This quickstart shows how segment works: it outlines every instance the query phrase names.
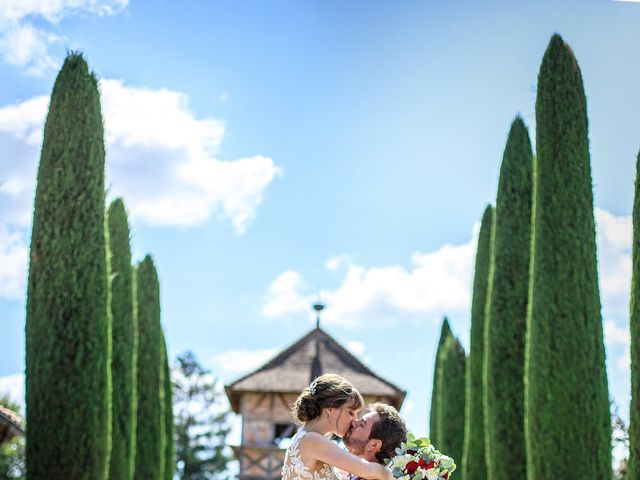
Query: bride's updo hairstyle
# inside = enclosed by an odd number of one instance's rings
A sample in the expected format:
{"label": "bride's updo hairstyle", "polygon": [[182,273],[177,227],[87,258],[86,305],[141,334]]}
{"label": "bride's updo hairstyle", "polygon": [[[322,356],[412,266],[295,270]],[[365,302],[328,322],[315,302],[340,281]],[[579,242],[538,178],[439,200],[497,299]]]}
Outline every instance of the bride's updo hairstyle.
{"label": "bride's updo hairstyle", "polygon": [[323,408],[339,408],[346,404],[351,408],[357,410],[361,409],[364,404],[363,398],[357,389],[349,382],[341,376],[334,374],[325,374],[318,377],[308,386],[304,389],[295,402],[293,407],[292,414],[295,420],[301,423],[310,421],[320,416]]}

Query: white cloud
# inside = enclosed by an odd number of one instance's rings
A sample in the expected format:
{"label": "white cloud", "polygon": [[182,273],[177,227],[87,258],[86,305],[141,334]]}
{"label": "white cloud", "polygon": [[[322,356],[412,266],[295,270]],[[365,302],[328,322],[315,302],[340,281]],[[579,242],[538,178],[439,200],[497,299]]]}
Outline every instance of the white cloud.
{"label": "white cloud", "polygon": [[365,350],[365,346],[362,342],[358,341],[349,341],[346,345],[348,350],[352,353],[357,356],[362,356]]}
{"label": "white cloud", "polygon": [[282,273],[270,284],[268,291],[267,298],[261,310],[263,315],[270,318],[274,318],[279,317],[293,313],[308,312],[313,301],[312,296],[306,296],[301,293],[304,286],[301,275],[295,271],[290,270]]}
{"label": "white cloud", "polygon": [[617,364],[620,370],[624,372],[628,372],[630,369],[631,365],[630,350],[627,348],[622,355],[618,360]]}
{"label": "white cloud", "polygon": [[4,226],[0,224],[0,297],[15,299],[23,298],[26,292],[26,281],[28,250],[24,239],[19,232],[8,232]]}
{"label": "white cloud", "polygon": [[5,29],[0,36],[0,54],[5,62],[17,67],[24,69],[27,74],[35,76],[40,76],[48,71],[55,70],[59,63],[53,56],[49,54],[49,46],[56,42],[61,41],[62,37],[55,35],[34,27],[29,24],[24,25],[15,25]]}
{"label": "white cloud", "polygon": [[402,408],[402,415],[406,415],[410,413],[414,408],[415,407],[415,403],[413,399],[409,398],[403,403]]}
{"label": "white cloud", "polygon": [[0,394],[7,394],[11,400],[20,405],[21,414],[25,414],[25,384],[24,386],[25,379],[24,374],[14,374],[0,377]]}
{"label": "white cloud", "polygon": [[[411,260],[411,267],[407,269],[397,265],[369,268],[352,263],[348,267],[341,285],[334,290],[321,291],[321,296],[328,306],[323,313],[323,324],[337,324],[353,328],[365,325],[397,323],[427,317],[440,317],[445,314],[464,312],[468,310],[477,232],[477,225],[470,241],[463,245],[445,245],[431,253],[413,253]],[[315,295],[303,293],[304,285],[301,275],[292,269],[278,276],[271,285],[262,312],[266,317],[276,317],[307,312]],[[325,265],[330,269],[338,268],[344,257],[340,256],[329,260]]]}
{"label": "white cloud", "polygon": [[631,270],[632,216],[616,216],[600,208],[595,208],[595,215],[597,230],[598,262],[603,310],[605,317],[619,319],[628,318],[630,294]]}
{"label": "white cloud", "polygon": [[[325,268],[336,272],[346,265],[343,281],[336,289],[320,292],[327,305],[323,318],[323,323],[354,327],[376,324],[391,324],[419,318],[439,318],[446,314],[466,316],[470,305],[473,265],[478,225],[476,225],[471,240],[463,245],[445,245],[431,253],[413,253],[409,269],[399,265],[364,267],[355,263],[346,255],[333,256],[326,261]],[[631,274],[631,246],[632,228],[630,216],[617,216],[597,207],[595,211],[597,231],[599,270],[604,314],[608,318],[623,319],[628,318],[629,295]],[[280,275],[270,286],[268,296],[262,311],[268,317],[306,313],[315,296],[306,291],[302,276],[293,269]]]}
{"label": "white cloud", "polygon": [[615,364],[617,365],[621,372],[628,376],[631,362],[630,355],[630,333],[628,321],[625,322],[625,327],[620,327],[614,320],[608,319],[604,323],[604,332],[608,355],[611,355],[611,352],[615,352],[619,355]]}
{"label": "white cloud", "polygon": [[615,345],[630,346],[630,332],[628,329],[619,327],[614,320],[606,320],[604,326],[605,337],[606,337],[608,344]]}
{"label": "white cloud", "polygon": [[325,268],[330,271],[335,271],[339,270],[342,266],[347,265],[352,263],[351,256],[343,254],[329,258],[325,263]]}
{"label": "white cloud", "polygon": [[629,311],[632,265],[631,256],[633,229],[631,215],[617,216],[597,207],[595,213],[597,232],[598,263],[603,316],[607,319],[604,323],[604,331],[608,357],[611,361],[610,366],[615,365],[623,377],[628,381],[630,364],[630,346]]}
{"label": "white cloud", "polygon": [[48,96],[37,96],[21,103],[5,106],[0,109],[0,132],[13,136],[16,139],[21,140],[29,145],[39,146],[42,140],[42,132],[44,125],[44,121],[47,111],[49,100]]}
{"label": "white cloud", "polygon": [[[110,197],[123,196],[132,220],[159,226],[188,226],[202,223],[213,217],[230,222],[237,233],[242,235],[254,219],[267,187],[282,171],[271,158],[260,155],[232,160],[221,160],[215,155],[225,133],[224,123],[214,118],[197,119],[189,108],[188,99],[183,93],[169,90],[131,87],[118,80],[102,80],[101,89],[107,154],[106,163],[107,185]],[[0,106],[0,151],[4,152],[0,174],[0,255],[11,257],[12,262],[0,265],[0,296],[13,296],[13,292],[22,291],[26,272],[25,243],[31,221],[38,159],[49,98],[45,96],[38,96],[16,104]]]}
{"label": "white cloud", "polygon": [[[66,17],[78,15],[91,15],[98,16],[115,15],[126,8],[129,0],[3,0],[0,4],[0,55],[4,61],[22,69],[28,74],[38,76],[56,69],[60,62],[50,52],[51,46],[66,39],[51,32],[50,27]],[[42,27],[34,26],[33,20],[38,20]]]}
{"label": "white cloud", "polygon": [[8,20],[17,21],[24,19],[26,17],[40,17],[50,23],[57,23],[65,17],[81,13],[87,13],[100,16],[111,15],[117,14],[125,8],[128,4],[128,0],[3,0],[0,4],[0,17]]}
{"label": "white cloud", "polygon": [[350,341],[346,343],[346,348],[355,356],[366,365],[373,365],[373,359],[369,356],[364,354],[366,348],[363,342],[357,341]]}
{"label": "white cloud", "polygon": [[268,157],[260,155],[229,161],[218,160],[215,155],[225,132],[224,123],[213,118],[197,119],[189,109],[188,100],[184,93],[163,89],[152,89],[126,86],[120,80],[102,80],[101,87],[108,154],[108,171],[113,193],[124,197],[132,216],[157,225],[192,225],[201,223],[214,214],[230,220],[238,233],[243,233],[254,218],[256,209],[262,203],[264,188],[283,171]]}
{"label": "white cloud", "polygon": [[[255,211],[262,202],[264,189],[281,171],[270,158],[260,155],[229,161],[217,159],[215,155],[224,135],[224,123],[213,118],[197,119],[189,109],[187,96],[180,92],[127,86],[119,80],[102,80],[101,87],[107,149],[107,179],[111,195],[123,195],[133,218],[155,225],[193,225],[204,222],[213,215],[230,220],[238,233],[243,233],[255,217]],[[20,213],[13,207],[13,221],[24,225],[30,221],[33,186],[48,98],[41,95],[21,103],[0,108],[0,147],[15,154],[9,156],[8,167],[0,178],[0,194],[12,193],[13,202],[21,205]]]}
{"label": "white cloud", "polygon": [[256,369],[276,355],[281,350],[277,348],[270,348],[272,349],[254,350],[241,349],[233,350],[229,350],[216,355],[211,358],[211,362],[213,365],[213,374],[226,380],[230,380],[234,376],[238,376]]}

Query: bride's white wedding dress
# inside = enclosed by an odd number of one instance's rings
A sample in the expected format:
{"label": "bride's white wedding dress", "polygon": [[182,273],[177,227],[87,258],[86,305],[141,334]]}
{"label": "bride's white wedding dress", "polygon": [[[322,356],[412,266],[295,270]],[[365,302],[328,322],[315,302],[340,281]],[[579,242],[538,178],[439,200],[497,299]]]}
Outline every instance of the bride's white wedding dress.
{"label": "bride's white wedding dress", "polygon": [[307,432],[300,430],[294,436],[291,443],[286,452],[284,464],[282,470],[282,480],[302,480],[306,479],[317,480],[340,480],[333,467],[324,463],[320,463],[320,469],[312,472],[301,460],[299,449],[299,442]]}

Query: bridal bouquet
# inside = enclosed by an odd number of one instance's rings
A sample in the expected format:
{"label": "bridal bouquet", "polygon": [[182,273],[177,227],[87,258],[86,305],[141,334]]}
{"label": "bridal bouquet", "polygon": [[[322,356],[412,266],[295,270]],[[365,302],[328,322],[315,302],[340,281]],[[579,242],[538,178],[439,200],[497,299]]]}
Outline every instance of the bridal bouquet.
{"label": "bridal bouquet", "polygon": [[449,457],[439,452],[430,442],[429,438],[420,438],[416,439],[412,434],[408,434],[407,443],[402,443],[400,447],[396,449],[396,456],[390,459],[386,460],[387,465],[391,470],[394,477],[400,480],[448,480],[450,475],[456,468],[454,461]]}

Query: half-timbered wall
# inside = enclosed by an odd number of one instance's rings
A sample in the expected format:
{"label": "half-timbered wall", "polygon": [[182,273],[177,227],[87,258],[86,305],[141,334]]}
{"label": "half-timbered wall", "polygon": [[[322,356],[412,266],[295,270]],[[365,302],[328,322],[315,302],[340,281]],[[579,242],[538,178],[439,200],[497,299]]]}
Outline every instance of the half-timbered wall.
{"label": "half-timbered wall", "polygon": [[[297,397],[297,394],[288,394],[268,392],[258,392],[254,393],[244,393],[240,399],[240,413],[242,417],[242,434],[241,445],[233,450],[240,463],[240,480],[274,480],[282,478],[280,473],[284,460],[285,450],[278,448],[276,434],[284,432],[289,438],[297,429],[292,423],[290,411]],[[389,403],[390,399],[385,397],[364,396],[365,404],[377,402]]]}

